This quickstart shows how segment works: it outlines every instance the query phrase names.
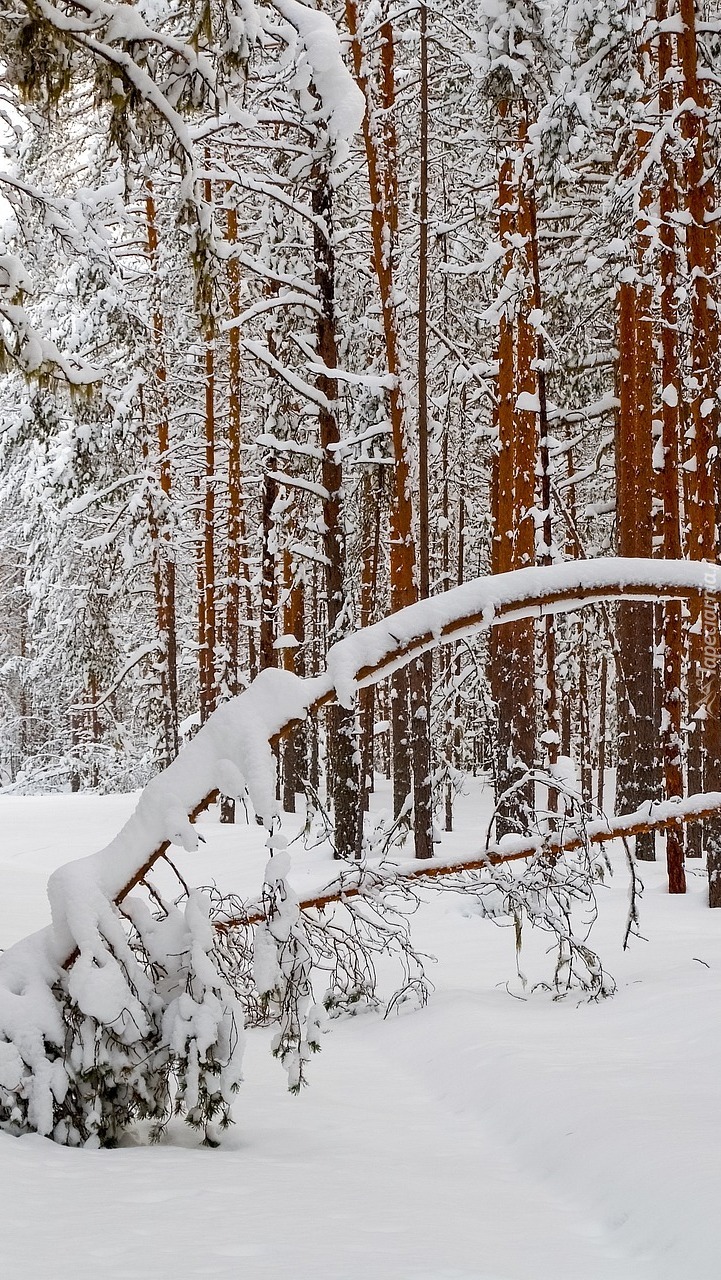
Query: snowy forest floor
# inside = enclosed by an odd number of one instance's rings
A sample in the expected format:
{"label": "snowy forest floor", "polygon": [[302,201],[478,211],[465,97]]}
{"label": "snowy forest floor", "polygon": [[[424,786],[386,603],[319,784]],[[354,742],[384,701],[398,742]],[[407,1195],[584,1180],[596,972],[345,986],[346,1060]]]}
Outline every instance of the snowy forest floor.
{"label": "snowy forest floor", "polygon": [[[236,1279],[367,1280],[717,1280],[721,1272],[721,1145],[718,1116],[721,988],[721,914],[705,908],[705,877],[693,864],[686,898],[667,897],[662,862],[643,867],[642,934],[622,953],[629,880],[622,856],[611,853],[617,873],[599,889],[599,918],[590,939],[619,986],[615,997],[595,1005],[523,992],[515,971],[513,929],[494,926],[458,894],[430,894],[414,920],[415,943],[438,958],[428,969],[436,988],[426,1009],[384,1019],[374,1013],[335,1022],[310,1067],[310,1085],[296,1098],[286,1092],[284,1072],[269,1053],[269,1030],[250,1031],[235,1124],[216,1151],[202,1148],[182,1122],[172,1124],[164,1144],[97,1152],[64,1149],[42,1138],[0,1136],[0,1274],[10,1280],[146,1280]],[[66,795],[47,797],[0,797],[0,947],[48,921],[47,874],[61,862],[97,850],[113,836],[134,806],[133,796]],[[266,858],[262,831],[254,826],[223,827],[208,817],[199,822],[207,842],[195,856],[176,851],[178,864],[190,882],[257,894]],[[458,801],[456,831],[443,839],[443,852],[473,854],[482,844],[487,801],[475,793]],[[334,873],[328,851],[293,845],[296,890],[319,886]],[[537,940],[522,956],[530,980],[548,976],[553,963]]]}

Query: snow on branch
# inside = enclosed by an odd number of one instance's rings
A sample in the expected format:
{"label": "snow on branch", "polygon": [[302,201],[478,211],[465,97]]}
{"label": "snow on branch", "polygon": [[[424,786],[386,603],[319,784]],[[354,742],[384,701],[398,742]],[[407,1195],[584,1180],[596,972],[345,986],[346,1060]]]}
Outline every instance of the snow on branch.
{"label": "snow on branch", "polygon": [[365,103],[363,95],[343,62],[338,31],[333,21],[328,15],[297,0],[273,0],[275,8],[297,30],[308,64],[311,78],[320,98],[331,138],[336,144],[349,142],[361,127],[365,111]]}
{"label": "snow on branch", "polygon": [[[100,380],[102,372],[90,364],[73,356],[66,358],[53,341],[43,336],[32,323],[23,305],[6,302],[3,297],[3,279],[0,275],[0,361],[7,357],[25,376],[57,376],[73,387],[87,387]],[[4,267],[0,261],[0,271]]]}
{"label": "snow on branch", "polygon": [[320,407],[326,409],[330,407],[327,397],[321,392],[306,382],[274,356],[266,345],[259,341],[248,339],[243,339],[242,344],[245,349],[274,373],[284,380],[288,386],[308,400]]}
{"label": "snow on branch", "polygon": [[[172,1083],[176,1106],[214,1142],[215,1125],[228,1123],[232,1098],[238,1086],[243,1016],[238,1000],[214,960],[214,932],[205,895],[191,893],[183,910],[165,903],[162,920],[151,915],[144,897],[133,893],[173,842],[192,852],[199,842],[192,820],[219,792],[236,797],[246,795],[272,834],[277,826],[273,742],[332,698],[349,705],[357,688],[375,683],[432,647],[523,617],[535,617],[613,598],[658,599],[721,594],[721,569],[711,564],[610,558],[526,569],[477,580],[410,607],[337,643],[329,652],[326,672],[305,680],[281,669],[265,669],[243,693],[218,708],[174,762],[147,785],[131,818],[105,850],[62,866],[49,879],[52,925],[13,946],[0,956],[0,1125],[17,1133],[33,1130],[71,1144],[111,1142],[132,1119],[145,1116],[161,1126],[171,1112]],[[662,825],[715,809],[718,797],[698,797],[632,818],[624,833],[632,835],[634,821]],[[300,937],[287,956],[293,982],[306,973]],[[265,916],[272,938],[286,926],[272,913]],[[309,1023],[297,1052],[309,1052],[314,1031]],[[591,838],[610,839],[613,834],[603,824]],[[280,847],[277,832],[269,837],[269,848]],[[534,853],[536,848],[515,850],[518,858]],[[499,852],[507,860],[515,851],[506,845]],[[281,885],[268,899],[284,897]],[[434,874],[426,862],[421,875]]]}

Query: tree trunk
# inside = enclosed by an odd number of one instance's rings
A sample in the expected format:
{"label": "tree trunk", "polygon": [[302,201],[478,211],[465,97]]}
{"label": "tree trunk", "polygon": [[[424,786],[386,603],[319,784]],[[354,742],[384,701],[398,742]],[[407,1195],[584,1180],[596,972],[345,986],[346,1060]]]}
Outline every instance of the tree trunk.
{"label": "tree trunk", "polygon": [[[374,486],[371,470],[367,467],[361,481],[361,572],[360,595],[360,627],[365,628],[372,623],[377,589],[380,542],[381,500],[380,490]],[[361,792],[362,802],[359,808],[357,842],[357,855],[361,854],[363,835],[363,812],[369,809],[369,794],[373,789],[374,759],[374,724],[376,701],[374,685],[360,691]]]}
{"label": "tree trunk", "polygon": [[[242,386],[241,375],[240,328],[234,323],[228,332],[228,458],[227,585],[225,631],[225,643],[228,667],[226,679],[231,696],[239,691],[240,645],[240,600],[243,593],[246,618],[249,675],[252,680],[257,672],[256,634],[253,625],[253,598],[247,568],[240,568],[247,551],[247,538],[242,486]],[[236,321],[241,313],[240,290],[240,270],[237,258],[231,256],[227,262],[230,321]],[[238,230],[237,214],[234,207],[227,208],[226,238],[230,245],[236,245]]]}
{"label": "tree trunk", "polygon": [[[337,381],[330,373],[320,373],[316,384],[325,399],[318,413],[320,442],[323,453],[322,470],[323,498],[323,547],[326,560],[325,575],[329,645],[340,640],[351,624],[351,604],[346,582],[346,545],[342,501],[343,476],[339,450],[340,434],[337,411]],[[331,762],[331,782],[334,817],[334,857],[341,859],[350,859],[356,854],[361,782],[356,749],[356,708],[335,706],[330,714],[328,751]],[[337,349],[335,303],[335,267],[332,190],[329,172],[321,161],[315,167],[313,186],[315,280],[320,304],[316,327],[318,360],[327,371],[337,368]]]}
{"label": "tree trunk", "polygon": [[[420,27],[420,115],[419,217],[418,338],[418,356],[417,375],[418,399],[418,598],[427,599],[430,593],[430,528],[429,524],[428,399],[427,367],[428,357],[428,142],[429,119],[427,6],[425,0],[421,0],[419,15]],[[416,858],[433,857],[433,814],[430,703],[433,666],[433,656],[429,651],[411,666],[409,674],[413,760],[414,834]]]}
{"label": "tree trunk", "polygon": [[[178,753],[178,726],[177,633],[175,591],[175,565],[172,553],[169,520],[172,490],[169,445],[169,407],[167,387],[167,372],[164,353],[164,327],[160,299],[157,298],[153,313],[152,332],[153,346],[158,358],[154,371],[155,391],[158,401],[156,424],[156,442],[162,505],[158,511],[150,501],[149,512],[153,580],[159,641],[164,752],[167,764]],[[146,213],[147,247],[154,288],[158,288],[157,275],[158,241],[157,214],[152,184],[149,180],[146,185]],[[149,461],[149,450],[144,442],[143,449],[144,460]],[[146,408],[141,398],[141,418],[145,420]]]}
{"label": "tree trunk", "polygon": [[[663,470],[661,474],[663,507],[663,551],[666,559],[681,559],[681,529],[679,479],[679,414],[680,384],[677,333],[676,223],[677,205],[674,161],[667,145],[664,150],[665,176],[659,193],[660,239],[662,389],[661,402]],[[679,602],[668,602],[665,607],[663,642],[663,707],[662,736],[666,797],[683,796],[682,727],[682,614]],[[685,893],[684,828],[675,825],[666,832],[666,850],[669,893]],[[674,106],[673,84],[669,76],[671,69],[671,37],[663,31],[659,38],[659,105],[662,119],[670,119]],[[658,18],[662,23],[667,15],[667,0],[659,0]]]}
{"label": "tree trunk", "polygon": [[[211,301],[206,318],[204,406],[204,490],[202,536],[203,580],[203,620],[202,641],[204,660],[201,669],[204,677],[200,692],[200,714],[202,723],[212,714],[217,702],[216,646],[215,513],[215,438],[216,434],[215,369],[216,327]],[[206,178],[204,185],[205,202],[210,207],[212,200],[212,183]]]}
{"label": "tree trunk", "polygon": [[[408,413],[403,394],[404,378],[399,339],[394,268],[394,242],[398,224],[397,163],[395,131],[395,97],[392,25],[389,19],[383,20],[381,47],[382,73],[379,87],[382,110],[377,111],[368,72],[369,61],[360,39],[356,0],[346,0],[345,11],[350,37],[355,76],[366,102],[363,132],[371,207],[371,231],[373,266],[379,289],[387,370],[392,380],[387,396],[393,446],[393,489],[389,517],[390,573],[390,603],[395,612],[416,600],[415,563],[408,441]],[[398,817],[410,795],[412,774],[407,673],[402,671],[393,676],[392,713],[394,811]],[[426,844],[420,844],[415,851],[425,857]]]}
{"label": "tree trunk", "polygon": [[[538,404],[539,455],[541,475],[542,549],[538,556],[539,564],[553,563],[553,532],[551,502],[551,466],[550,462],[546,351],[542,325],[535,329],[535,370]],[[555,619],[549,614],[544,621],[545,673],[543,693],[543,713],[544,741],[551,771],[557,762],[561,737],[556,668],[556,642]],[[538,315],[543,315],[543,305],[535,191],[533,170],[529,161],[527,179],[520,200],[521,230],[527,245],[526,253],[532,284],[532,305]],[[547,803],[550,812],[556,812],[558,801],[557,791],[549,787]],[[526,119],[526,128],[522,135],[525,140],[528,123]]]}
{"label": "tree trunk", "polygon": [[[284,590],[283,631],[286,639],[291,636],[301,645],[304,641],[303,626],[304,619],[303,598],[303,584],[295,569],[290,551],[286,549],[284,553]],[[302,756],[301,745],[304,725],[293,729],[286,737],[283,752],[283,809],[294,814],[296,810],[296,795],[300,788],[300,767]],[[286,644],[282,651],[283,665],[286,670],[299,674],[295,647]]]}
{"label": "tree trunk", "polygon": [[263,481],[261,507],[261,592],[259,647],[259,661],[261,670],[276,665],[276,651],[274,647],[276,635],[276,563],[275,540],[275,506],[277,498],[277,483],[273,477],[275,458],[271,454]]}
{"label": "tree trunk", "polygon": [[[690,289],[690,321],[689,438],[687,449],[693,470],[688,469],[687,552],[692,559],[715,561],[717,551],[716,501],[719,473],[717,450],[719,423],[717,390],[718,383],[719,335],[718,300],[713,288],[716,264],[714,165],[705,162],[710,103],[706,80],[699,79],[695,0],[680,0],[681,32],[678,40],[683,79],[681,97],[692,106],[681,117],[682,133],[688,145],[685,173],[686,252]],[[717,605],[706,596],[692,608],[687,633],[689,637],[689,708],[693,729],[689,752],[689,788],[705,789],[721,785],[721,727],[719,723],[719,662],[721,658]],[[704,825],[703,842],[707,853],[710,906],[721,906],[721,824],[716,819]],[[692,836],[690,851],[700,852],[699,844]]]}
{"label": "tree trunk", "polygon": [[[518,396],[538,393],[532,366],[535,354],[535,338],[524,314],[525,298],[515,319],[504,313],[500,320],[496,409],[498,443],[492,478],[492,572],[500,573],[533,564],[535,556],[533,510],[535,506],[536,416],[532,411],[515,409]],[[534,763],[536,734],[534,628],[531,620],[523,620],[492,632],[490,647],[490,683],[497,714],[496,789],[496,837],[528,828],[528,816],[534,805],[533,782],[522,780]],[[506,252],[504,277],[513,270],[515,237],[519,234],[518,209],[522,194],[514,180],[513,155],[506,155],[499,172],[499,235]],[[501,103],[500,120],[508,120],[511,107]],[[518,137],[511,138],[511,147],[518,148]]]}
{"label": "tree trunk", "polygon": [[[650,379],[640,366],[644,360],[648,369],[652,368],[648,314],[639,316],[639,310],[649,303],[647,289],[638,290],[627,280],[619,286],[619,341],[617,434],[616,445],[618,553],[625,557],[650,556],[652,548],[652,436],[651,425],[652,411]],[[655,768],[653,673],[654,606],[635,602],[617,606],[618,671],[617,676],[617,768],[616,809],[636,809],[645,800],[654,798]],[[636,854],[642,861],[655,859],[654,832],[637,837]]]}

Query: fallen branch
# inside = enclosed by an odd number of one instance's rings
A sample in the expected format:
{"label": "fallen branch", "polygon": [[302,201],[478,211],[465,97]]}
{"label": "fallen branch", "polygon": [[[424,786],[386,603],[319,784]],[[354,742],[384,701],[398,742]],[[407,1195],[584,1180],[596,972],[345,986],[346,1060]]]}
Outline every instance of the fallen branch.
{"label": "fallen branch", "polygon": [[[492,867],[540,855],[552,859],[577,850],[587,844],[599,845],[712,817],[721,811],[721,792],[699,793],[687,798],[647,804],[630,814],[614,816],[586,824],[585,831],[565,839],[558,833],[549,833],[544,836],[506,838],[502,846],[494,845],[472,859],[449,861],[388,863],[372,868],[374,879],[425,880]],[[322,910],[333,903],[363,894],[366,887],[364,883],[365,866],[354,866],[313,896],[299,901],[299,910]],[[259,923],[265,918],[260,906],[252,903],[245,914],[213,922],[218,932],[228,932],[235,928]]]}

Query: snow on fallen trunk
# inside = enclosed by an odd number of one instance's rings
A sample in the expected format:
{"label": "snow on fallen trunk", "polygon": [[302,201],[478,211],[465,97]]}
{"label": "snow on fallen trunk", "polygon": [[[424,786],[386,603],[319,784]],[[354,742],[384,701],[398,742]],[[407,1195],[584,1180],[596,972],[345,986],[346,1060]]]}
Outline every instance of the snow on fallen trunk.
{"label": "snow on fallen trunk", "polygon": [[647,599],[721,593],[721,569],[705,563],[608,559],[527,569],[478,580],[408,608],[339,642],[331,649],[325,674],[305,680],[283,670],[265,670],[245,692],[218,708],[172,764],[146,787],[130,820],[103,851],[60,867],[49,880],[52,925],[0,955],[0,1124],[17,1132],[35,1130],[66,1142],[106,1142],[135,1117],[144,1115],[160,1123],[168,1113],[170,1077],[180,1082],[180,1099],[192,1123],[203,1124],[209,1137],[216,1120],[227,1122],[231,1096],[238,1087],[243,1015],[212,962],[213,936],[202,896],[192,895],[183,912],[170,905],[161,921],[153,919],[143,898],[131,893],[171,842],[194,850],[198,840],[189,816],[206,805],[217,790],[237,796],[245,791],[268,828],[276,820],[275,772],[270,740],[333,696],[349,705],[357,687],[376,682],[432,646],[523,616],[537,616],[619,596]]}
{"label": "snow on fallen trunk", "polygon": [[662,561],[610,557],[591,561],[575,561],[478,578],[437,596],[411,606],[342,640],[329,651],[328,665],[338,701],[349,706],[358,687],[374,683],[427,648],[485,630],[498,623],[583,608],[590,604],[619,597],[648,600],[683,597],[701,592],[717,595],[721,592],[721,567],[704,562]]}

